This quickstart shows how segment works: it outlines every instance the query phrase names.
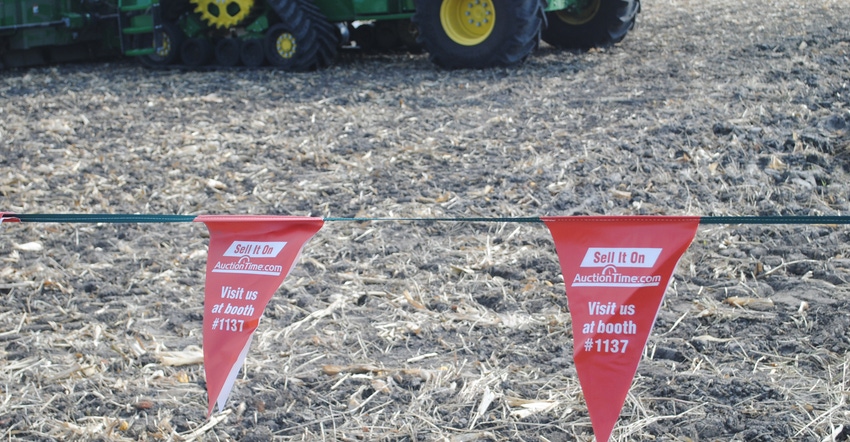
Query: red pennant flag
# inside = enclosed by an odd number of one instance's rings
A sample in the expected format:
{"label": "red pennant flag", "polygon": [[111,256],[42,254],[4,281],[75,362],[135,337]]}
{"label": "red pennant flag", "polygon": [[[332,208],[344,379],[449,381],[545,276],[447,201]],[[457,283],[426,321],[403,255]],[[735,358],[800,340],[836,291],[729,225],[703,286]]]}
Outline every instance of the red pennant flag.
{"label": "red pennant flag", "polygon": [[210,241],[206,273],[203,331],[204,366],[209,397],[208,415],[212,412],[217,403],[219,411],[223,409],[237,375],[244,362],[252,337],[267,304],[294,265],[304,245],[324,225],[321,218],[303,217],[203,215],[194,220],[205,223],[210,232]]}
{"label": "red pennant flag", "polygon": [[597,442],[608,441],[621,411],[668,284],[678,262],[694,238],[700,217],[636,217],[542,217],[553,236],[564,279],[572,321],[575,364]]}
{"label": "red pennant flag", "polygon": [[0,212],[0,223],[5,222],[20,222],[20,220],[19,219],[14,217],[14,214],[6,212]]}

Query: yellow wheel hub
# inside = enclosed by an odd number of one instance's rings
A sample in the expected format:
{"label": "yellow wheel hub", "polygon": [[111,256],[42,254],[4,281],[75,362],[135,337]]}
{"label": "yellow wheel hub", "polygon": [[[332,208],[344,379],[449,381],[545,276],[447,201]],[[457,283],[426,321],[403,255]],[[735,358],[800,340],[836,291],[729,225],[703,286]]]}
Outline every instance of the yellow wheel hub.
{"label": "yellow wheel hub", "polygon": [[168,57],[172,52],[174,50],[172,41],[170,37],[167,33],[163,32],[161,38],[162,36],[162,43],[161,47],[156,49],[156,55],[162,58]]}
{"label": "yellow wheel hub", "polygon": [[456,43],[466,46],[473,46],[484,42],[495,28],[496,12],[491,0],[443,0],[440,12],[440,17],[442,26],[447,35]]}
{"label": "yellow wheel hub", "polygon": [[235,26],[246,18],[254,4],[254,0],[190,0],[196,7],[194,11],[200,15],[202,19],[212,26],[219,28],[227,28]]}
{"label": "yellow wheel hub", "polygon": [[592,20],[596,16],[599,11],[601,3],[601,0],[590,0],[586,5],[578,10],[571,8],[559,11],[557,13],[558,18],[564,22],[571,25],[582,25]]}
{"label": "yellow wheel hub", "polygon": [[295,37],[292,34],[285,32],[279,35],[275,41],[275,48],[277,52],[280,57],[285,59],[289,59],[295,56],[297,46]]}

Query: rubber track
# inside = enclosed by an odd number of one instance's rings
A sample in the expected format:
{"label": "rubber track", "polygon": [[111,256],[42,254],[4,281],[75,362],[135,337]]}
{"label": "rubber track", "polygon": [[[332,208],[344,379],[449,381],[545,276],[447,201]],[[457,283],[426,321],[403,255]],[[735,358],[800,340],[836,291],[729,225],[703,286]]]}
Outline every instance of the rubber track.
{"label": "rubber track", "polygon": [[315,3],[310,0],[301,0],[305,12],[308,16],[316,32],[319,45],[318,52],[318,59],[319,63],[317,67],[322,68],[332,65],[337,56],[338,50],[341,43],[338,29],[334,24],[330,23]]}
{"label": "rubber track", "polygon": [[[328,21],[319,8],[310,0],[266,0],[280,18],[280,22],[289,24],[293,29],[289,29],[296,38],[299,45],[299,51],[308,56],[298,62],[291,70],[300,71],[307,71],[327,67],[333,64],[337,56],[340,44],[340,40],[336,26]],[[233,71],[256,70],[267,70],[280,69],[276,66],[251,67],[241,66],[224,66],[216,65],[190,66],[183,64],[159,65],[146,65],[149,69],[158,70],[178,70],[201,71],[229,70]]]}

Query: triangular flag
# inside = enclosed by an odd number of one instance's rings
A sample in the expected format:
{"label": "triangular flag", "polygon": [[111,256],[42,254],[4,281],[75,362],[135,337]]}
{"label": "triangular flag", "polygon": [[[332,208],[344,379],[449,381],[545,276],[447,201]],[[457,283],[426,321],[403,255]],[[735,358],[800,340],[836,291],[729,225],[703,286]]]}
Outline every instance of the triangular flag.
{"label": "triangular flag", "polygon": [[670,217],[628,216],[624,217],[542,217],[553,237],[563,274],[572,321],[575,365],[597,442],[608,441],[618,419],[667,287],[676,265],[694,238],[700,217]]}
{"label": "triangular flag", "polygon": [[304,217],[272,216],[202,215],[194,220],[205,223],[210,233],[210,241],[206,272],[203,330],[204,366],[209,397],[208,414],[212,414],[215,404],[222,411],[237,375],[244,362],[252,337],[267,304],[294,265],[304,245],[323,225],[322,218]]}
{"label": "triangular flag", "polygon": [[19,218],[15,218],[13,213],[5,212],[0,212],[0,223],[5,222],[20,222]]}

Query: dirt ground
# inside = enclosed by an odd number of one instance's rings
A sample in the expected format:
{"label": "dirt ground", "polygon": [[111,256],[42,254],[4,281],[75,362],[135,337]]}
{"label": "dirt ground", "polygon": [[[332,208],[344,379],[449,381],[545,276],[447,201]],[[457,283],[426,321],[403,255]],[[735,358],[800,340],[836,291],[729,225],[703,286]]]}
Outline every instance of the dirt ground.
{"label": "dirt ground", "polygon": [[[274,70],[206,72],[152,71],[124,61],[0,71],[0,210],[27,213],[281,214],[344,217],[522,217],[595,214],[738,215],[844,215],[850,210],[850,3],[843,1],[658,0],[645,2],[636,27],[617,47],[580,53],[543,46],[521,67],[476,71],[442,71],[420,54],[344,55],[333,68],[292,75]],[[5,440],[177,440],[592,441],[592,431],[572,360],[571,317],[552,239],[542,223],[329,222],[307,245],[300,261],[270,303],[225,411],[205,419],[207,400],[200,352],[207,230],[200,224],[4,224],[0,229],[0,435]],[[612,441],[848,441],[850,433],[850,227],[831,225],[703,225],[675,273]]]}

